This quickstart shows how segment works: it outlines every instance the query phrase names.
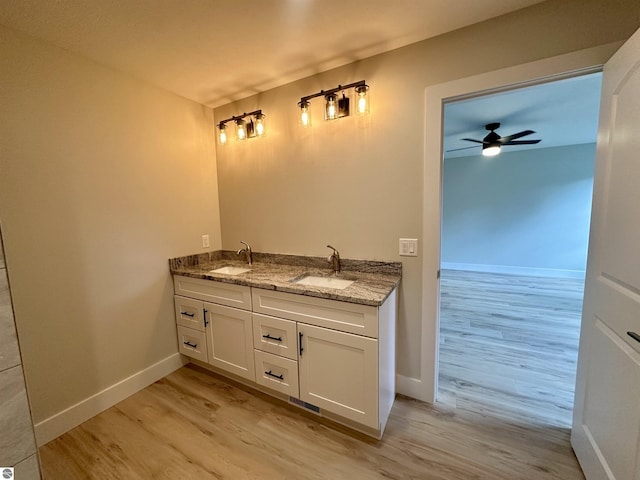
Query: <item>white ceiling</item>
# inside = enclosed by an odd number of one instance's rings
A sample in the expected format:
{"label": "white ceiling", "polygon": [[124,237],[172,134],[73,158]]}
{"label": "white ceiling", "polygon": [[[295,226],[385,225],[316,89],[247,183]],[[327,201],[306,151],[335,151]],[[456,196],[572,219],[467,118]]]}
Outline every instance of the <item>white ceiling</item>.
{"label": "white ceiling", "polygon": [[323,71],[453,30],[538,3],[542,0],[183,0],[1,0],[0,24],[29,34],[203,104],[217,106]]}
{"label": "white ceiling", "polygon": [[444,120],[444,140],[443,147],[445,158],[453,158],[481,154],[481,144],[469,149],[452,152],[446,151],[476,145],[461,138],[470,138],[481,140],[488,132],[484,127],[487,123],[501,122],[501,127],[496,132],[503,137],[524,130],[532,130],[536,132],[519,140],[541,139],[540,144],[525,146],[503,146],[503,152],[596,142],[601,85],[601,72],[582,76],[452,103],[445,105]]}

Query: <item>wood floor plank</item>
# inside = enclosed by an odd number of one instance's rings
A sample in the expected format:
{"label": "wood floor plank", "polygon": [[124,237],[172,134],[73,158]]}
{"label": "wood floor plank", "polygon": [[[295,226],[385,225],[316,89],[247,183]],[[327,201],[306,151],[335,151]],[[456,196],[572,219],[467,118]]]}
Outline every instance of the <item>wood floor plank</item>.
{"label": "wood floor plank", "polygon": [[376,441],[194,366],[188,365],[125,400],[46,445],[40,449],[45,480],[106,479],[242,479],[381,480],[465,480],[469,479],[514,480],[584,480],[569,444],[569,429],[527,424],[524,417],[508,419],[469,407],[455,408],[442,404],[430,405],[401,396],[395,401],[383,440]]}
{"label": "wood floor plank", "polygon": [[440,346],[439,397],[441,401],[460,408],[472,409],[500,417],[568,428],[571,424],[584,282],[578,279],[548,278],[447,270],[443,270],[441,275]]}

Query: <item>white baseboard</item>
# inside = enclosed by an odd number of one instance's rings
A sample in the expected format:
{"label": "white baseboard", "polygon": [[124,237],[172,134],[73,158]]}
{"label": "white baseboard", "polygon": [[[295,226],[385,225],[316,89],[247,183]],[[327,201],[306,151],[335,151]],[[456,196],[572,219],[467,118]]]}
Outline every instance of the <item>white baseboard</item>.
{"label": "white baseboard", "polygon": [[442,262],[441,267],[442,269],[471,271],[475,272],[492,273],[499,273],[517,275],[535,276],[553,278],[562,278],[585,279],[585,270],[572,270],[541,268],[513,266],[495,265]]}
{"label": "white baseboard", "polygon": [[167,375],[180,368],[188,362],[181,354],[176,353],[146,368],[54,415],[34,425],[37,446],[40,447],[82,423]]}
{"label": "white baseboard", "polygon": [[417,378],[404,376],[396,373],[396,393],[400,394],[416,399],[424,401],[429,401],[424,398],[424,389],[421,380]]}

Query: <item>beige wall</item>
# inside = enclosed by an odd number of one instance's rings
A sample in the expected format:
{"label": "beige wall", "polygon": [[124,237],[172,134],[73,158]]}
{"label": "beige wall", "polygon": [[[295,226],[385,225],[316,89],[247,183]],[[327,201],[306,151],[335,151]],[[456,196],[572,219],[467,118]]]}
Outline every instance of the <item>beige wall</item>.
{"label": "beige wall", "polygon": [[177,352],[168,258],[202,251],[200,235],[209,233],[212,249],[221,247],[215,156],[212,141],[212,110],[58,49],[0,27],[0,208],[16,318],[28,388],[36,423]]}
{"label": "beige wall", "polygon": [[[424,91],[427,86],[624,39],[640,26],[640,4],[636,1],[566,0],[549,2],[286,85],[216,109],[214,114],[217,121],[245,111],[262,108],[267,117],[268,137],[217,147],[220,206],[224,248],[236,248],[241,240],[249,241],[256,251],[318,255],[328,254],[325,244],[330,243],[339,249],[343,257],[403,261],[403,281],[399,303],[400,313],[398,329],[398,373],[408,377],[420,378],[421,354],[422,251],[417,259],[398,256],[398,237],[421,237],[422,221],[424,142]],[[322,100],[312,101],[314,126],[309,129],[299,128],[297,103],[302,96],[363,79],[371,86],[372,112],[369,124],[363,126],[353,117],[330,122],[321,121]]]}
{"label": "beige wall", "polygon": [[[216,110],[217,119],[261,106],[268,117],[268,138],[218,148],[218,170],[211,135],[211,110],[0,26],[0,216],[3,222],[7,260],[26,378],[36,423],[177,352],[167,258],[201,251],[200,234],[211,234],[211,248],[236,248],[240,239],[251,242],[257,251],[325,255],[327,242],[337,245],[344,257],[397,260],[397,238],[421,236],[425,86],[626,38],[640,23],[637,1],[566,0],[538,5],[526,10],[296,82]],[[313,102],[316,126],[308,131],[298,128],[296,101],[311,92],[365,78],[372,86],[373,108],[370,125],[360,128],[353,118],[327,123],[318,120],[320,101]],[[398,367],[401,374],[415,378],[420,374],[421,258],[403,258],[405,271],[400,303]]]}

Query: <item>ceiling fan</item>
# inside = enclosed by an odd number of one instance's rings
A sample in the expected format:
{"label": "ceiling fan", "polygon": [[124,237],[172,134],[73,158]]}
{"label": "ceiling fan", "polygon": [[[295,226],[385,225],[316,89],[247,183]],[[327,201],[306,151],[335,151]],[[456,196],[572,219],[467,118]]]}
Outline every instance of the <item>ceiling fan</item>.
{"label": "ceiling fan", "polygon": [[[536,132],[529,130],[525,130],[508,136],[502,137],[494,131],[501,127],[499,122],[486,124],[484,128],[490,132],[482,140],[478,140],[469,138],[464,138],[461,140],[482,144],[482,152],[483,156],[492,156],[497,155],[500,151],[502,146],[513,145],[528,145],[540,143],[541,139],[533,140],[516,140],[518,139]],[[464,147],[459,149],[448,150],[448,152],[466,149],[475,147]]]}

